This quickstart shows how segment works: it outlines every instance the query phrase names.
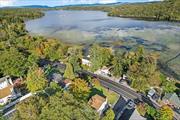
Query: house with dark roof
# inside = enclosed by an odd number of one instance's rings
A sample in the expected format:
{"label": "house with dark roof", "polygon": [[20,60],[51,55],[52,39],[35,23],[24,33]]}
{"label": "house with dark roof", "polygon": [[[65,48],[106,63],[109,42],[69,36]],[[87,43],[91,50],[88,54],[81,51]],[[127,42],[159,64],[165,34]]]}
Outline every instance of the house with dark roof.
{"label": "house with dark roof", "polygon": [[101,114],[107,109],[108,105],[107,98],[105,98],[101,96],[96,94],[97,95],[92,96],[88,102],[89,105],[96,110],[99,114],[99,115],[103,115]]}
{"label": "house with dark roof", "polygon": [[125,109],[123,113],[119,119],[120,120],[146,120],[146,118],[142,117],[137,110],[138,109],[132,108],[134,109]]}
{"label": "house with dark roof", "polygon": [[169,93],[165,94],[165,95],[162,99],[162,101],[166,104],[171,106],[175,108],[180,108],[180,100],[176,93]]}
{"label": "house with dark roof", "polygon": [[0,78],[0,105],[3,105],[7,103],[8,101],[9,100],[17,98],[19,94],[16,93],[14,89],[14,86],[12,80],[9,76],[5,76],[7,77]]}

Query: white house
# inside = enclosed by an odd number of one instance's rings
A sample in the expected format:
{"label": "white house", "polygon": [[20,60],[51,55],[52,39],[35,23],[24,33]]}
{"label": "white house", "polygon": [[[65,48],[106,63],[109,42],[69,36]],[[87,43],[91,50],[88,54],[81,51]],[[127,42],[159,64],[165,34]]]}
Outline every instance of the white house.
{"label": "white house", "polygon": [[13,87],[13,83],[10,77],[9,76],[5,76],[7,77],[0,78],[0,105],[3,105],[7,103],[8,101],[8,100],[17,98],[19,94],[15,94],[17,93],[15,92]]}
{"label": "white house", "polygon": [[109,77],[110,76],[111,76],[110,70],[111,69],[105,66],[104,67],[96,71],[95,74],[104,75]]}
{"label": "white house", "polygon": [[83,59],[81,59],[82,61],[83,66],[84,65],[91,66],[91,62],[89,60],[81,58]]}
{"label": "white house", "polygon": [[92,96],[89,101],[88,104],[93,108],[100,114],[98,115],[102,115],[102,113],[107,109],[108,105],[107,98],[105,98],[101,96],[96,94],[97,95]]}

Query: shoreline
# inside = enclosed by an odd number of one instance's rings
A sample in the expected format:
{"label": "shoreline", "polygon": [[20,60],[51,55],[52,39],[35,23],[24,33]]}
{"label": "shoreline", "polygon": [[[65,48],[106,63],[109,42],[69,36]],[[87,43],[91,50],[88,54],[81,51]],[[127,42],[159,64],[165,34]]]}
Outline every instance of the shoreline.
{"label": "shoreline", "polygon": [[[173,76],[175,79],[177,79],[177,81],[180,81],[179,77],[180,78],[179,74],[177,78],[177,74],[175,76],[171,74],[170,73],[175,73],[175,71],[174,71],[172,69],[170,70],[170,68],[168,67],[168,72],[167,69],[164,69],[164,67],[163,68],[161,67],[161,69],[163,69],[164,72],[166,73],[166,75],[171,76],[172,77]],[[74,45],[64,41],[66,41],[60,40],[61,42],[65,43],[65,44]],[[45,14],[42,15],[43,15],[37,18],[34,19],[39,19],[44,16]],[[130,18],[130,19],[133,19],[134,18],[126,17],[124,16],[124,18]],[[50,37],[51,38],[55,39],[59,41],[57,38]],[[49,38],[49,37],[43,36],[41,35],[42,37]],[[26,22],[32,19],[28,19],[27,21],[23,21]],[[117,17],[117,16],[110,16],[110,17]],[[31,35],[29,31],[28,32],[31,37]],[[44,10],[41,11],[42,13],[45,13],[43,12]],[[90,11],[90,10],[85,10],[85,11]],[[98,11],[98,10],[93,10],[93,11]],[[166,22],[170,22],[170,21],[166,21]],[[119,17],[122,17],[122,16],[119,16]],[[142,19],[139,19],[139,20],[142,20]],[[80,45],[82,45],[81,42]],[[83,46],[86,44],[83,44]],[[164,63],[161,63],[161,64],[164,64]],[[58,9],[57,11],[59,11]],[[104,10],[103,12],[105,12]],[[108,13],[107,16],[108,16]],[[167,73],[169,73],[167,74]],[[61,9],[60,9],[61,10]],[[79,11],[79,10],[78,10]],[[107,13],[107,12],[106,12]],[[154,21],[154,20],[153,21]],[[158,21],[157,22],[158,22]],[[27,29],[26,30],[27,30]],[[33,36],[33,35],[32,35]],[[170,71],[169,70],[170,70]]]}

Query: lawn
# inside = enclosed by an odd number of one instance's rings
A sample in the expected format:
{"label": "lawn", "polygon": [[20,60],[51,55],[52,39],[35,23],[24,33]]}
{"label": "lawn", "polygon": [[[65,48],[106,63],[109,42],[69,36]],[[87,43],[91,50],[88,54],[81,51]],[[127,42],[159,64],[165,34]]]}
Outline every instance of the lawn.
{"label": "lawn", "polygon": [[105,97],[106,96],[108,100],[108,102],[112,105],[118,100],[119,96],[118,94],[110,90],[109,90],[104,87],[103,87],[99,84],[95,84],[93,89],[91,91],[91,95],[89,96],[92,96],[96,94],[100,95]]}

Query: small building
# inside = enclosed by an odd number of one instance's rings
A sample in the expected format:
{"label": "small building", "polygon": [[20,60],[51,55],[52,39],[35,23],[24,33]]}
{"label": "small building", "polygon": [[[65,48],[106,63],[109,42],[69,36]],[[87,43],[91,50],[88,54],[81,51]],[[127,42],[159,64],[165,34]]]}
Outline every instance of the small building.
{"label": "small building", "polygon": [[57,83],[58,83],[63,80],[63,76],[59,73],[53,73],[52,76],[52,81],[56,82]]}
{"label": "small building", "polygon": [[0,78],[0,105],[2,105],[6,104],[9,100],[14,99],[15,99],[21,94],[18,94],[15,92],[12,80],[9,76],[5,76],[7,77]]}
{"label": "small building", "polygon": [[83,66],[84,65],[91,66],[91,62],[87,59],[81,59],[82,61]]}
{"label": "small building", "polygon": [[103,68],[96,71],[95,74],[98,74],[107,76],[111,77],[110,68],[109,68],[105,66]]}
{"label": "small building", "polygon": [[67,79],[66,78],[63,82],[65,86],[64,88],[67,89],[70,85],[72,82],[71,80]]}
{"label": "small building", "polygon": [[146,120],[146,118],[142,117],[137,110],[138,109],[135,109],[129,119],[130,120]]}
{"label": "small building", "polygon": [[100,114],[98,115],[102,115],[102,113],[107,109],[108,105],[107,98],[105,98],[101,96],[96,94],[97,95],[92,96],[89,101],[88,104],[93,108]]}
{"label": "small building", "polygon": [[180,100],[176,93],[169,93],[165,94],[165,95],[162,99],[162,101],[166,104],[171,106],[175,108],[180,108]]}
{"label": "small building", "polygon": [[63,80],[63,76],[59,73],[57,72],[53,72],[49,74],[48,74],[47,78],[49,82],[53,82],[52,81],[56,83],[58,83]]}
{"label": "small building", "polygon": [[61,87],[65,90],[67,90],[70,85],[72,82],[70,79],[67,79],[60,81],[60,83],[59,83]]}
{"label": "small building", "polygon": [[125,109],[119,119],[115,119],[118,120],[146,120],[146,118],[145,118],[138,113],[140,112],[136,111],[138,110],[134,108],[132,109]]}

